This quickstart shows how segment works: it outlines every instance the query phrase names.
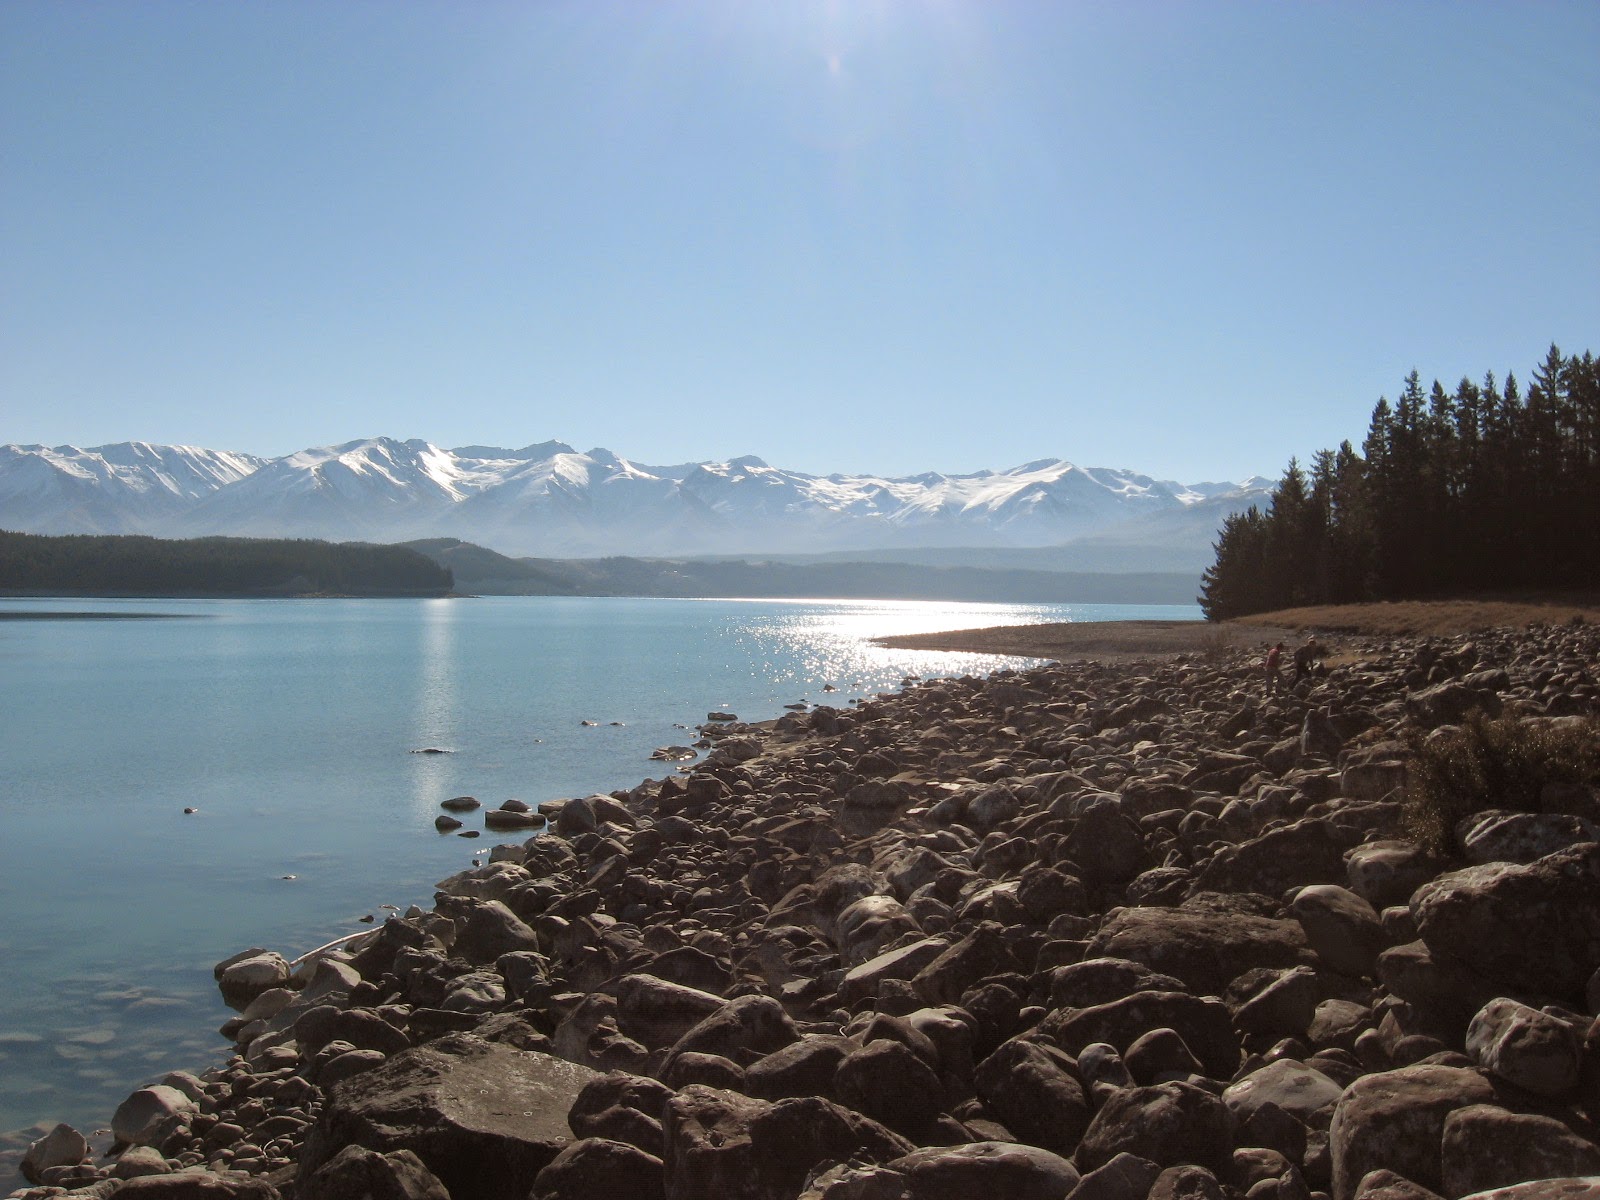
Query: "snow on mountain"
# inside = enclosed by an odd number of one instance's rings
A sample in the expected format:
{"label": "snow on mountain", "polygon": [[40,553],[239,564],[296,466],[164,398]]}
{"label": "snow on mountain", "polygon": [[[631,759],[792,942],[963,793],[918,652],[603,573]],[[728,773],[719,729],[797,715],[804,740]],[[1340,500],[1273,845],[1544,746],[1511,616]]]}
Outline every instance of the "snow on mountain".
{"label": "snow on mountain", "polygon": [[39,532],[147,532],[186,537],[212,533],[390,541],[449,535],[511,553],[556,556],[786,553],[919,547],[1056,547],[1118,529],[1180,530],[1208,544],[1225,513],[1264,500],[1268,482],[1178,484],[1123,470],[1079,467],[1060,459],[1043,459],[1004,471],[891,478],[855,475],[814,476],[775,467],[754,456],[673,466],[640,465],[599,447],[584,453],[555,440],[512,450],[481,445],[444,449],[425,441],[378,438],[308,449],[274,460],[190,448],[131,443],[87,449],[12,445],[0,447],[0,527]]}
{"label": "snow on mountain", "polygon": [[196,502],[256,472],[266,460],[249,455],[191,447],[129,442],[84,449],[69,445],[51,447],[11,444],[0,446],[0,525],[32,532],[67,533],[152,533]]}

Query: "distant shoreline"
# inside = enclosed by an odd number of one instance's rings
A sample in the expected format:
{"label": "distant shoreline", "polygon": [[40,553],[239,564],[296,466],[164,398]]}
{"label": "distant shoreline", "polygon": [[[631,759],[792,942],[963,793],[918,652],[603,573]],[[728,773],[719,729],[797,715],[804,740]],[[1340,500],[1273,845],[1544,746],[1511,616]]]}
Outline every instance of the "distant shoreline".
{"label": "distant shoreline", "polygon": [[1587,596],[1562,596],[1544,600],[1535,598],[1402,601],[1282,610],[1219,623],[1203,621],[1122,621],[1017,625],[876,638],[873,643],[887,648],[995,654],[1070,662],[1092,659],[1109,662],[1168,657],[1181,653],[1206,653],[1298,639],[1311,631],[1377,636],[1452,636],[1496,628],[1600,622],[1600,603]]}

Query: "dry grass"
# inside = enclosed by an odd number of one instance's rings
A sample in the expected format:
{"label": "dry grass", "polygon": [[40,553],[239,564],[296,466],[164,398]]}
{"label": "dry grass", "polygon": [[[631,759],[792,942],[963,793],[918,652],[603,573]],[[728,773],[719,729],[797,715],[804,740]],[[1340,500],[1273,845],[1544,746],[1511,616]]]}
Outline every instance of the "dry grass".
{"label": "dry grass", "polygon": [[877,644],[899,649],[944,650],[1033,657],[1061,661],[1096,660],[1110,662],[1169,657],[1178,653],[1200,653],[1217,658],[1268,640],[1292,638],[1292,630],[1243,629],[1197,621],[1128,621],[1124,622],[1068,623],[1008,626],[877,639]]}
{"label": "dry grass", "polygon": [[1578,618],[1590,623],[1600,623],[1600,605],[1591,598],[1550,601],[1511,599],[1485,599],[1391,602],[1355,605],[1297,608],[1239,618],[1229,624],[1379,635],[1451,636],[1499,627],[1521,628],[1533,623],[1566,624]]}

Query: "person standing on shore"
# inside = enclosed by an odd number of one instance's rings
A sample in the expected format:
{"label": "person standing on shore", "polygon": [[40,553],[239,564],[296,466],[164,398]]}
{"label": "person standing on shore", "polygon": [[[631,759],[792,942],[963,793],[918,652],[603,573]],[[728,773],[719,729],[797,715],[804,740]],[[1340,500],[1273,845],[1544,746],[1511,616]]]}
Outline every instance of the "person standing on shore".
{"label": "person standing on shore", "polygon": [[1280,640],[1267,653],[1265,664],[1266,684],[1266,693],[1270,696],[1278,692],[1282,683],[1280,671],[1283,648],[1283,644]]}
{"label": "person standing on shore", "polygon": [[1314,634],[1308,636],[1304,644],[1297,649],[1293,657],[1295,669],[1295,683],[1312,674],[1314,665],[1323,653]]}

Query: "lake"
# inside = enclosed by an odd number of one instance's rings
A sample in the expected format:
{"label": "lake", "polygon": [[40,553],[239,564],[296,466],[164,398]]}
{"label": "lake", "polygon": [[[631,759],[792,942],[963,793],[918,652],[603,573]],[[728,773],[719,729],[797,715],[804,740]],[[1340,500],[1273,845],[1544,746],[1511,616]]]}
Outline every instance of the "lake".
{"label": "lake", "polygon": [[198,1069],[224,1060],[230,1045],[214,1031],[227,1017],[210,974],[214,962],[254,944],[294,957],[398,906],[431,904],[433,884],[515,834],[466,840],[434,831],[440,800],[470,793],[492,808],[514,796],[530,803],[628,786],[674,769],[648,758],[654,747],[694,741],[691,729],[716,708],[761,721],[802,700],[839,704],[897,686],[904,677],[981,674],[1026,660],[874,648],[870,637],[1047,620],[1199,619],[1192,606],[994,605],[918,602],[508,598],[423,600],[0,600],[0,817],[0,950],[8,966],[0,1000],[0,1131],[61,1119],[86,1131],[103,1126],[128,1091],[175,1068]]}

